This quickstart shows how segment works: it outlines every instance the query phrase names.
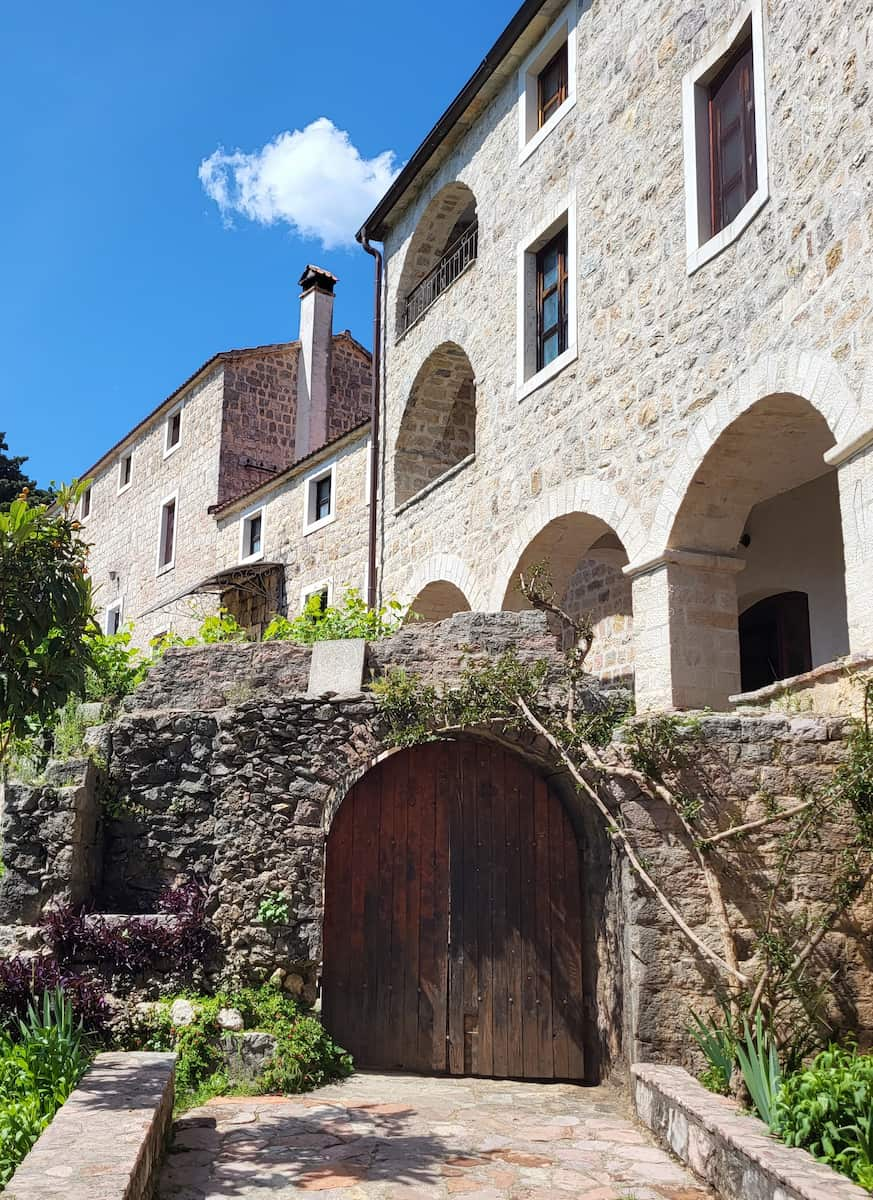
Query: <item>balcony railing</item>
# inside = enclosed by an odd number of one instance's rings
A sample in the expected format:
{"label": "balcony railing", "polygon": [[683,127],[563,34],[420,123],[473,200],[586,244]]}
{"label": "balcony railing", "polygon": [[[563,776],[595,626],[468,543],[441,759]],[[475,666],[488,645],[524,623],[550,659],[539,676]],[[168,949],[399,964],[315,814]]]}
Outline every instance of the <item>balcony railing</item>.
{"label": "balcony railing", "polygon": [[446,291],[477,258],[478,248],[478,222],[473,222],[445,253],[437,265],[410,293],[406,299],[401,312],[400,334],[404,333],[430,309],[442,293]]}

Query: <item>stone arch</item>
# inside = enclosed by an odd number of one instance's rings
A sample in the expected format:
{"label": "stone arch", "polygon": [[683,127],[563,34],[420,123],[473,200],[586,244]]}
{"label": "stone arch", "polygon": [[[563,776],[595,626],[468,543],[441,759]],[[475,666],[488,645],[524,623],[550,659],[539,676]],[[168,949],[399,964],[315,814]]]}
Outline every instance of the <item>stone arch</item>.
{"label": "stone arch", "polygon": [[676,543],[673,534],[678,514],[701,464],[720,437],[735,421],[762,401],[775,396],[802,397],[819,415],[830,431],[831,445],[844,443],[860,433],[863,423],[861,409],[833,362],[824,356],[795,352],[762,356],[707,408],[694,425],[685,441],[682,454],[666,481],[654,517],[646,551],[639,559],[654,558]]}
{"label": "stone arch", "polygon": [[417,224],[405,256],[398,284],[395,320],[398,334],[404,331],[403,316],[408,295],[437,265],[445,253],[462,236],[463,232],[478,220],[475,194],[467,185],[455,180],[441,189],[431,200]]}
{"label": "stone arch", "polygon": [[444,342],[434,349],[419,369],[414,381],[401,419],[393,456],[395,505],[402,504],[474,452],[476,437],[476,388],[474,374],[466,353],[455,342]]}
{"label": "stone arch", "polygon": [[639,516],[631,503],[618,495],[610,484],[586,476],[558,486],[545,493],[530,507],[496,565],[488,605],[489,612],[505,608],[504,601],[513,582],[513,575],[527,547],[556,519],[570,516],[587,517],[592,521],[591,528],[594,532],[589,547],[608,530],[612,530],[632,561],[641,552],[645,542],[645,533]]}
{"label": "stone arch", "polygon": [[426,585],[413,599],[411,607],[412,611],[418,619],[428,622],[436,622],[452,617],[455,613],[470,611],[470,605],[463,593],[453,583],[443,580],[437,580]]}
{"label": "stone arch", "polygon": [[644,533],[626,506],[619,503],[610,489],[588,480],[579,485],[560,489],[545,497],[530,515],[500,563],[492,599],[495,606],[515,612],[530,606],[516,585],[520,572],[542,561],[548,565],[556,596],[565,612],[575,617],[589,615],[594,628],[594,643],[585,666],[602,679],[630,683],[634,669],[632,585],[623,569],[628,563],[628,544],[618,533],[618,526],[637,548]]}
{"label": "stone arch", "polygon": [[411,603],[426,590],[438,584],[444,584],[453,589],[464,601],[465,607],[453,611],[465,611],[471,609],[480,609],[484,607],[480,600],[480,590],[472,571],[464,561],[457,556],[449,553],[440,553],[431,556],[418,565],[403,588],[401,593],[405,603]]}

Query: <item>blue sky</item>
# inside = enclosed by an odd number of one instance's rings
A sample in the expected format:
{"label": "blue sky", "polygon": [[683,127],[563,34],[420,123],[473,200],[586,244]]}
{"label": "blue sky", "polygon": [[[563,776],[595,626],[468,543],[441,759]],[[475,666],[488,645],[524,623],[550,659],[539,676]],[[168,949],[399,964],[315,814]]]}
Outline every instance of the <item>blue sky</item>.
{"label": "blue sky", "polygon": [[297,279],[305,262],[316,261],[340,276],[335,323],[370,344],[372,264],[360,249],[343,247],[344,230],[412,151],[475,67],[514,11],[514,0],[444,0],[433,6],[401,0],[304,4],[275,0],[178,0],[124,5],[94,0],[32,4],[9,0],[0,13],[0,124],[4,145],[0,232],[0,345],[3,381],[0,420],[13,453],[30,455],[29,470],[42,484],[81,472],[215,351],[288,339],[297,336]]}

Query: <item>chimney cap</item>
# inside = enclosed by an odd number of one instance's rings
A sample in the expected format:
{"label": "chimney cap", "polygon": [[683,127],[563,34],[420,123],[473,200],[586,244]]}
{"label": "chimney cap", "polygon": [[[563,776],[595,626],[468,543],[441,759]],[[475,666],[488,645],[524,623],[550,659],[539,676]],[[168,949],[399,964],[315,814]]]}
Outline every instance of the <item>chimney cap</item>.
{"label": "chimney cap", "polygon": [[338,281],[337,277],[328,271],[315,265],[308,264],[298,282],[304,292],[314,288],[325,292],[329,295],[333,295],[335,286]]}

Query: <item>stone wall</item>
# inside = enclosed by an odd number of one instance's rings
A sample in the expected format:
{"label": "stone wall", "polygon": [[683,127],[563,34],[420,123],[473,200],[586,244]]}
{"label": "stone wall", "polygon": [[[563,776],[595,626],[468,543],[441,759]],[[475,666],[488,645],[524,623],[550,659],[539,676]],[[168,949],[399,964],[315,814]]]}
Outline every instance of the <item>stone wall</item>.
{"label": "stone wall", "polygon": [[331,355],[331,399],[328,415],[327,440],[333,440],[368,419],[370,415],[372,388],[371,356],[346,330],[334,336]]}
{"label": "stone wall", "polygon": [[247,491],[291,465],[295,458],[295,425],[297,401],[297,380],[300,346],[297,342],[261,349],[256,353],[235,356],[226,366],[223,402],[221,455],[218,492],[212,503],[222,503]]}
{"label": "stone wall", "polygon": [[[338,602],[349,587],[365,593],[369,507],[367,503],[369,432],[366,426],[340,444],[312,457],[277,481],[268,484],[218,516],[218,540],[215,552],[215,569],[229,568],[240,562],[241,523],[254,509],[263,507],[262,548],[264,561],[282,564],[281,579],[276,596],[278,602],[271,615],[278,611],[294,615],[301,609],[301,595],[315,584],[328,583],[332,601]],[[309,476],[335,463],[335,519],[312,530],[305,531],[305,500]]]}
{"label": "stone wall", "polygon": [[[766,95],[770,199],[738,240],[691,275],[686,270],[682,79],[749,6],[744,0],[638,0],[623,4],[594,0],[572,5],[577,71],[576,103],[532,154],[520,160],[518,64],[564,7],[555,0],[541,12],[388,220],[386,248],[383,591],[412,597],[447,568],[474,610],[499,609],[524,545],[553,520],[571,512],[591,512],[615,530],[634,570],[672,549],[711,550],[701,522],[685,524],[681,542],[672,540],[677,514],[687,499],[700,496],[700,514],[745,510],[829,470],[839,470],[843,518],[826,535],[845,542],[850,649],[858,653],[873,649],[870,449],[851,440],[873,424],[873,309],[868,266],[873,244],[873,220],[865,166],[871,122],[871,50],[867,0],[771,0],[764,4]],[[476,381],[476,457],[401,512],[392,509],[401,463],[393,453],[421,368],[446,343],[465,351]],[[519,249],[573,201],[577,255],[569,280],[576,297],[576,356],[558,374],[527,395],[517,387]],[[687,678],[685,667],[725,658],[695,641],[713,612],[688,629],[681,611],[651,598],[648,578],[634,577],[634,608],[649,609],[635,625],[638,693],[651,707],[723,703],[739,665],[718,664],[719,678]],[[474,196],[479,220],[479,258],[402,337],[393,318],[432,247],[425,233],[461,194]],[[773,459],[799,441],[780,405],[771,406],[749,449],[731,442],[730,425],[772,396],[801,398],[796,408],[817,418],[816,439],[776,477]],[[729,576],[711,591],[732,641],[736,643],[737,580]],[[727,456],[698,473],[723,434]],[[743,568],[742,519],[731,552]]]}
{"label": "stone wall", "polygon": [[[319,971],[325,846],[332,819],[348,790],[387,750],[377,702],[369,691],[307,696],[309,649],[269,643],[171,650],[124,707],[105,740],[110,807],[103,815],[103,849],[94,868],[94,900],[103,911],[151,911],[161,888],[194,872],[209,883],[209,910],[222,944],[212,977],[247,976],[263,980],[279,967],[300,979],[307,995],[313,996]],[[594,1077],[623,1062],[650,1059],[687,1063],[692,1056],[687,1031],[689,1005],[704,1011],[713,1004],[713,973],[612,848],[599,820],[532,735],[509,738],[517,752],[547,772],[570,814],[579,839],[585,899],[582,939],[588,1056]],[[689,736],[694,773],[685,783],[725,820],[743,821],[763,814],[762,793],[792,795],[825,785],[845,753],[846,720],[836,717],[704,714]],[[556,671],[561,661],[541,613],[463,614],[442,623],[410,626],[368,649],[368,672],[377,675],[398,666],[436,683],[450,683],[470,661],[484,661],[513,646],[528,662],[547,657]],[[671,812],[628,785],[614,786],[610,794],[656,877],[664,881],[694,932],[718,950],[704,884],[688,857]],[[858,934],[871,915],[866,911],[840,924],[822,945],[816,968],[834,974],[834,1022],[873,1035],[873,964],[866,938]],[[727,899],[741,931],[742,955],[753,948],[756,912],[774,868],[774,842],[762,835],[723,855]],[[4,834],[7,877],[0,886],[7,921],[17,894],[9,885],[35,856],[43,862],[41,880],[60,876],[50,860],[67,852],[25,822],[26,792],[13,788],[7,800]],[[796,853],[779,927],[828,894],[828,871],[847,834],[836,826]],[[259,903],[279,891],[289,899],[289,925],[268,929],[257,917]],[[32,891],[36,903],[46,903],[48,886]]]}

